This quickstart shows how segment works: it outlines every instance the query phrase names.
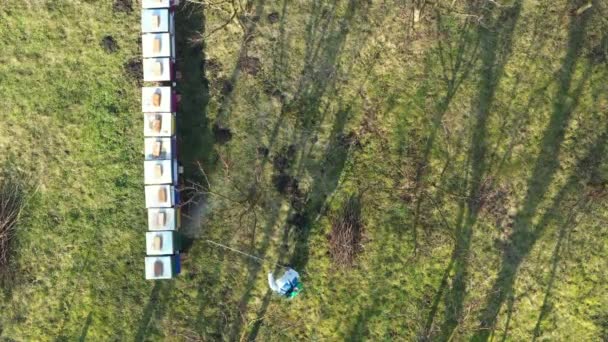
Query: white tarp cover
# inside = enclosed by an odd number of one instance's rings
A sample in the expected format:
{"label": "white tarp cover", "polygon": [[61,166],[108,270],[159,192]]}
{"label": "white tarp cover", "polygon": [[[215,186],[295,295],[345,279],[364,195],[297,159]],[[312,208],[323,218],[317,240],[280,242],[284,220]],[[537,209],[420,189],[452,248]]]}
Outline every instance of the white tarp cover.
{"label": "white tarp cover", "polygon": [[168,9],[143,9],[141,13],[141,25],[142,33],[151,33],[170,32],[170,17]]}
{"label": "white tarp cover", "polygon": [[[175,206],[175,198],[174,187],[170,185],[149,185],[145,187],[145,194],[146,208],[167,208]],[[163,201],[161,197],[164,193],[165,198]]]}
{"label": "white tarp cover", "polygon": [[176,161],[172,160],[157,160],[153,161],[144,161],[144,182],[146,185],[163,184],[171,184],[175,183],[176,177],[174,177],[174,172]]}
{"label": "white tarp cover", "polygon": [[169,138],[157,138],[144,138],[144,146],[145,160],[162,160],[173,159],[174,154],[173,151],[173,139]]}
{"label": "white tarp cover", "polygon": [[142,8],[168,8],[172,5],[177,4],[177,1],[173,0],[142,0]]}
{"label": "white tarp cover", "polygon": [[145,273],[146,279],[171,279],[174,273],[172,260],[173,256],[152,256],[148,257],[145,257]]}
{"label": "white tarp cover", "polygon": [[144,81],[151,82],[172,81],[171,59],[167,57],[165,58],[147,58],[143,59],[143,73]]}
{"label": "white tarp cover", "polygon": [[175,133],[175,116],[171,113],[144,113],[144,136],[150,137],[163,136],[173,136]]}
{"label": "white tarp cover", "polygon": [[158,231],[154,232],[146,232],[146,237],[147,255],[171,255],[176,252],[174,244],[174,231]]}
{"label": "white tarp cover", "polygon": [[173,96],[171,87],[142,87],[142,112],[172,112],[172,100],[173,102],[172,94]]}
{"label": "white tarp cover", "polygon": [[174,50],[172,44],[173,40],[171,35],[168,33],[149,33],[147,34],[142,34],[142,50],[144,58],[161,57],[174,57]]}
{"label": "white tarp cover", "polygon": [[176,230],[178,227],[179,217],[179,209],[173,208],[165,208],[161,209],[157,208],[148,209],[148,230],[152,231],[165,230]]}

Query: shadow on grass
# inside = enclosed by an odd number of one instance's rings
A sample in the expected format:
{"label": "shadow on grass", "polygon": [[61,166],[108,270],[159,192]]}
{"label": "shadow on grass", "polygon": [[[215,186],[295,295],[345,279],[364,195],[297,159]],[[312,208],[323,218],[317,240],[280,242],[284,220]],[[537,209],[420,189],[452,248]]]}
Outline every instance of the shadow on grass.
{"label": "shadow on grass", "polygon": [[144,341],[150,333],[155,332],[151,327],[151,323],[154,318],[160,319],[165,312],[169,297],[174,285],[173,281],[169,280],[170,281],[158,281],[154,284],[147,303],[143,311],[143,315],[138,326],[136,335],[135,336],[135,341]]}
{"label": "shadow on grass", "polygon": [[[177,117],[179,148],[179,159],[184,167],[183,182],[187,184],[204,184],[205,180],[199,169],[199,164],[203,166],[206,172],[212,173],[214,164],[213,157],[213,137],[207,115],[207,107],[209,99],[209,87],[205,74],[205,66],[204,43],[199,37],[204,34],[205,26],[204,8],[197,4],[186,3],[176,12],[176,23],[177,69],[182,73],[182,79],[177,81],[177,88],[182,97]],[[184,248],[188,251],[193,242],[192,238],[200,237],[202,226],[202,217],[205,213],[206,199],[201,194],[182,193],[182,200],[188,203],[184,208],[184,221],[182,231],[187,237]]]}
{"label": "shadow on grass", "polygon": [[[396,321],[394,317],[400,316],[404,313],[394,309],[397,302],[402,301],[402,298],[395,298],[392,294],[396,289],[394,283],[394,271],[386,269],[387,265],[394,265],[399,258],[394,254],[381,251],[370,268],[370,282],[367,287],[367,293],[369,297],[368,303],[365,308],[358,313],[354,322],[349,328],[344,339],[346,341],[364,341],[371,340],[370,336],[369,322],[378,317],[376,322],[381,319],[382,321],[395,320],[392,324],[389,324],[387,334],[383,340],[406,340],[403,336],[395,335],[396,327],[404,323]],[[386,245],[382,245],[388,250],[392,250],[391,245],[395,246],[403,243],[403,239],[399,238],[395,241],[390,241],[391,235],[377,239],[384,241],[389,240]],[[387,284],[386,279],[391,279],[390,284]]]}
{"label": "shadow on grass", "polygon": [[559,155],[566,129],[572,113],[577,106],[580,95],[590,75],[588,68],[575,88],[572,83],[577,61],[581,54],[584,40],[586,26],[593,12],[591,9],[579,17],[571,17],[568,39],[568,48],[558,76],[558,87],[553,106],[553,113],[544,132],[540,152],[528,183],[528,189],[521,209],[516,215],[514,222],[514,232],[511,238],[510,244],[504,252],[500,271],[487,299],[486,305],[480,317],[480,330],[473,336],[477,340],[488,340],[494,328],[500,310],[506,298],[512,294],[518,268],[546,227],[546,224],[538,224],[535,229],[531,229],[532,219],[547,191],[559,167]]}
{"label": "shadow on grass", "polygon": [[[496,8],[471,8],[470,11],[481,14],[485,11],[498,11],[497,15],[488,26],[478,24],[475,41],[468,43],[476,47],[474,51],[480,50],[479,54],[474,55],[481,60],[480,71],[481,75],[477,90],[479,95],[472,105],[476,109],[470,147],[465,170],[471,169],[470,173],[466,171],[462,187],[465,200],[460,200],[455,232],[456,243],[453,251],[451,260],[445,271],[437,293],[435,297],[422,334],[423,338],[431,338],[433,325],[441,297],[445,296],[445,318],[440,329],[443,340],[450,339],[462,315],[468,270],[468,258],[473,228],[476,222],[481,208],[480,193],[484,185],[485,179],[489,166],[486,161],[487,149],[486,134],[488,121],[499,82],[504,73],[504,68],[509,59],[513,42],[513,34],[518,21],[522,4],[519,0],[512,7]],[[448,289],[448,282],[449,276],[454,271],[454,276]],[[450,98],[450,85],[454,82],[448,82],[448,95],[446,99]],[[420,199],[419,197],[416,213],[420,210]],[[463,32],[461,36],[466,37],[471,33]],[[425,157],[431,148],[426,146]],[[471,30],[466,25],[463,30]],[[440,124],[441,116],[435,125]],[[457,51],[466,51],[460,47]],[[444,58],[441,58],[445,70]]]}
{"label": "shadow on grass", "polygon": [[179,155],[184,167],[184,177],[189,180],[197,182],[202,182],[197,163],[210,164],[211,158],[213,139],[207,116],[207,106],[209,99],[209,89],[208,82],[205,76],[205,65],[204,42],[198,38],[204,33],[205,18],[203,7],[193,4],[186,3],[176,12],[176,24],[177,68],[182,74],[182,79],[177,81],[177,89],[182,96],[179,111],[177,115],[178,131],[180,146]]}
{"label": "shadow on grass", "polygon": [[[426,170],[442,120],[461,85],[468,77],[479,57],[479,40],[474,36],[471,21],[466,21],[459,27],[456,39],[456,44],[454,48],[449,38],[444,40],[441,36],[437,37],[437,46],[430,58],[437,58],[441,66],[442,73],[441,77],[445,86],[445,94],[438,99],[431,119],[430,132],[426,138],[421,160],[417,162],[415,174],[415,187],[413,191],[416,199],[416,206],[414,212],[413,226],[412,230],[415,256],[418,249],[418,230],[424,197]],[[449,32],[441,13],[437,10],[437,32]],[[424,91],[424,87],[419,91]]]}
{"label": "shadow on grass", "polygon": [[[247,280],[245,289],[239,301],[238,308],[241,313],[246,312],[254,290],[257,277],[263,271],[263,265],[259,263],[254,263],[249,267]],[[278,208],[276,208],[270,213],[270,217],[263,231],[263,237],[259,248],[256,248],[253,254],[261,258],[265,257],[271,244],[271,239],[273,230],[280,217],[280,212]],[[243,320],[237,320],[232,327],[229,340],[236,340],[240,333],[243,325]]]}
{"label": "shadow on grass", "polygon": [[[308,147],[314,145],[313,137],[318,134],[325,117],[330,111],[323,103],[323,98],[337,93],[336,78],[343,49],[352,23],[356,14],[362,7],[352,0],[347,5],[346,11],[341,17],[337,16],[336,1],[328,8],[322,8],[316,1],[307,22],[306,47],[304,67],[293,98],[289,103],[284,103],[281,116],[271,133],[271,142],[276,134],[287,112],[298,112],[297,126],[301,133],[293,135],[294,155],[300,154],[297,165],[276,171],[288,173],[296,180],[307,170],[313,173],[315,168],[324,168],[324,172],[316,178],[308,194],[300,194],[299,190],[286,194],[291,204],[288,215],[291,221],[286,224],[282,232],[278,260],[288,257],[290,236],[294,228],[294,215],[300,218],[295,226],[295,246],[288,263],[302,273],[308,261],[308,240],[313,218],[319,215],[327,197],[336,189],[343,168],[348,155],[348,148],[340,142],[345,126],[351,116],[350,107],[341,105],[333,124],[329,139],[329,143],[323,157],[316,163],[307,153]],[[247,339],[255,340],[264,322],[263,318],[272,298],[272,292],[268,291],[265,295]],[[275,68],[280,68],[286,53],[279,50]],[[250,280],[254,281],[260,268],[251,274]],[[286,4],[282,11],[286,14]]]}
{"label": "shadow on grass", "polygon": [[[236,62],[230,77],[227,81],[226,90],[220,103],[216,120],[216,125],[219,127],[225,127],[229,118],[233,101],[233,95],[236,88],[241,71],[243,63],[248,54],[249,45],[253,40],[255,36],[258,22],[262,16],[264,9],[265,0],[248,0],[245,7],[247,15],[244,14],[236,20],[243,20],[244,33],[243,38]],[[252,16],[248,14],[255,8],[255,14]]]}
{"label": "shadow on grass", "polygon": [[91,312],[89,312],[84,325],[81,332],[80,336],[78,339],[79,342],[82,342],[86,341],[86,337],[88,333],[89,328],[92,322],[93,313]]}
{"label": "shadow on grass", "polygon": [[486,160],[487,156],[487,125],[498,84],[504,73],[504,68],[510,56],[513,42],[513,34],[518,21],[523,1],[519,0],[511,7],[505,9],[497,8],[500,12],[491,29],[479,25],[479,31],[481,67],[481,77],[478,87],[479,95],[474,105],[477,109],[470,147],[469,161],[471,169],[466,215],[464,222],[456,227],[456,243],[453,253],[454,262],[453,267],[455,273],[452,280],[452,285],[446,294],[445,305],[446,303],[445,318],[441,329],[442,339],[450,339],[462,316],[468,275],[468,262],[473,228],[476,223],[481,207],[480,192],[484,186],[486,173],[488,166]]}

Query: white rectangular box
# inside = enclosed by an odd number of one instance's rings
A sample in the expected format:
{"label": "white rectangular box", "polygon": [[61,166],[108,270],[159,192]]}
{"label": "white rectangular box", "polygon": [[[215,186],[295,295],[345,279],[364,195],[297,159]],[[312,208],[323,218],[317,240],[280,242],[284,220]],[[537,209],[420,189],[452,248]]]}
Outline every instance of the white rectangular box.
{"label": "white rectangular box", "polygon": [[181,210],[178,208],[153,208],[148,210],[148,230],[152,231],[165,230],[177,230],[180,226],[181,221],[180,214]]}
{"label": "white rectangular box", "polygon": [[149,138],[144,138],[144,146],[145,160],[161,160],[174,159],[176,156],[175,151],[176,146],[176,142],[174,138],[162,138],[160,137],[156,138],[153,137]]}
{"label": "white rectangular box", "polygon": [[181,266],[180,264],[179,255],[171,255],[169,256],[149,256],[145,257],[145,278],[150,280],[161,279],[171,279],[180,273]]}
{"label": "white rectangular box", "polygon": [[174,102],[173,95],[171,87],[142,87],[142,112],[174,112]]}
{"label": "white rectangular box", "polygon": [[143,59],[143,73],[144,81],[148,82],[152,82],[173,81],[174,70],[174,66],[172,60],[168,57],[161,58],[147,58]]}
{"label": "white rectangular box", "polygon": [[152,161],[144,161],[144,181],[145,185],[177,184],[177,160],[154,160]]}
{"label": "white rectangular box", "polygon": [[146,208],[167,208],[175,206],[178,201],[178,198],[175,189],[172,185],[146,185],[145,188],[145,196]]}
{"label": "white rectangular box", "polygon": [[177,247],[175,239],[174,231],[157,231],[155,232],[146,232],[146,247],[147,255],[171,255],[177,252]]}
{"label": "white rectangular box", "polygon": [[181,2],[178,0],[142,0],[142,8],[169,8],[177,5]]}
{"label": "white rectangular box", "polygon": [[142,34],[142,52],[144,58],[163,57],[171,57],[175,58],[174,41],[173,36],[169,33],[149,33],[145,34]]}
{"label": "white rectangular box", "polygon": [[175,115],[172,113],[144,113],[144,136],[149,137],[154,137],[173,136],[175,133]]}
{"label": "white rectangular box", "polygon": [[173,14],[167,9],[143,9],[141,13],[141,25],[142,33],[157,33],[168,32],[174,34],[172,30],[174,26],[172,23],[173,18]]}

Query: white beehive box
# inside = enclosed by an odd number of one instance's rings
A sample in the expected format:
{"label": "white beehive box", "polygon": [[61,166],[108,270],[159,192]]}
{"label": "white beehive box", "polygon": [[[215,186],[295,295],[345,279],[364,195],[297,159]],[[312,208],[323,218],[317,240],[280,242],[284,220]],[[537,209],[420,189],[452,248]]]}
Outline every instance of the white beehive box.
{"label": "white beehive box", "polygon": [[169,8],[173,6],[178,5],[180,1],[178,0],[142,0],[142,8],[146,9],[147,8]]}
{"label": "white beehive box", "polygon": [[148,230],[152,231],[165,230],[177,230],[180,226],[180,208],[153,208],[148,210]]}
{"label": "white beehive box", "polygon": [[149,137],[154,137],[173,136],[175,133],[175,116],[171,113],[144,113],[144,136]]}
{"label": "white beehive box", "polygon": [[145,188],[145,194],[146,208],[167,208],[175,206],[179,202],[179,198],[177,193],[172,185],[146,185]]}
{"label": "white beehive box", "polygon": [[174,159],[175,155],[176,147],[176,140],[173,138],[165,138],[160,137],[156,138],[144,138],[144,146],[145,160],[159,160]]}
{"label": "white beehive box", "polygon": [[146,247],[147,255],[170,255],[174,254],[178,252],[178,248],[175,233],[174,231],[157,231],[153,232],[146,232]]}
{"label": "white beehive box", "polygon": [[149,256],[145,257],[145,278],[150,280],[161,279],[171,279],[180,273],[181,266],[180,264],[179,255],[170,255],[168,256]]}
{"label": "white beehive box", "polygon": [[174,101],[171,87],[142,87],[142,112],[174,112]]}
{"label": "white beehive box", "polygon": [[166,57],[164,58],[147,58],[143,59],[143,73],[144,81],[148,82],[152,82],[173,81],[173,77],[174,73],[173,68],[173,64],[170,58]]}
{"label": "white beehive box", "polygon": [[177,184],[177,160],[155,160],[153,161],[144,161],[144,181],[145,185],[170,184]]}
{"label": "white beehive box", "polygon": [[168,32],[174,34],[173,13],[170,13],[169,9],[143,9],[141,13],[141,27],[142,33],[159,33]]}
{"label": "white beehive box", "polygon": [[174,37],[169,33],[148,33],[146,34],[142,34],[142,52],[144,58],[167,57],[175,58],[175,54]]}

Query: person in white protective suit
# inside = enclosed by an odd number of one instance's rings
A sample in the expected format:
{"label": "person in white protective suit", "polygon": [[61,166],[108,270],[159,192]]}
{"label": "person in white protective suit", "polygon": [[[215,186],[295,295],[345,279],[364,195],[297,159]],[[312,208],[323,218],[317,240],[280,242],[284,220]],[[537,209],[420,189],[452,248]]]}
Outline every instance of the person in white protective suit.
{"label": "person in white protective suit", "polygon": [[299,293],[301,289],[301,285],[299,282],[299,275],[294,269],[288,268],[286,272],[279,278],[275,280],[273,273],[271,272],[268,273],[268,282],[270,287],[273,291],[282,295],[289,298],[293,298]]}

